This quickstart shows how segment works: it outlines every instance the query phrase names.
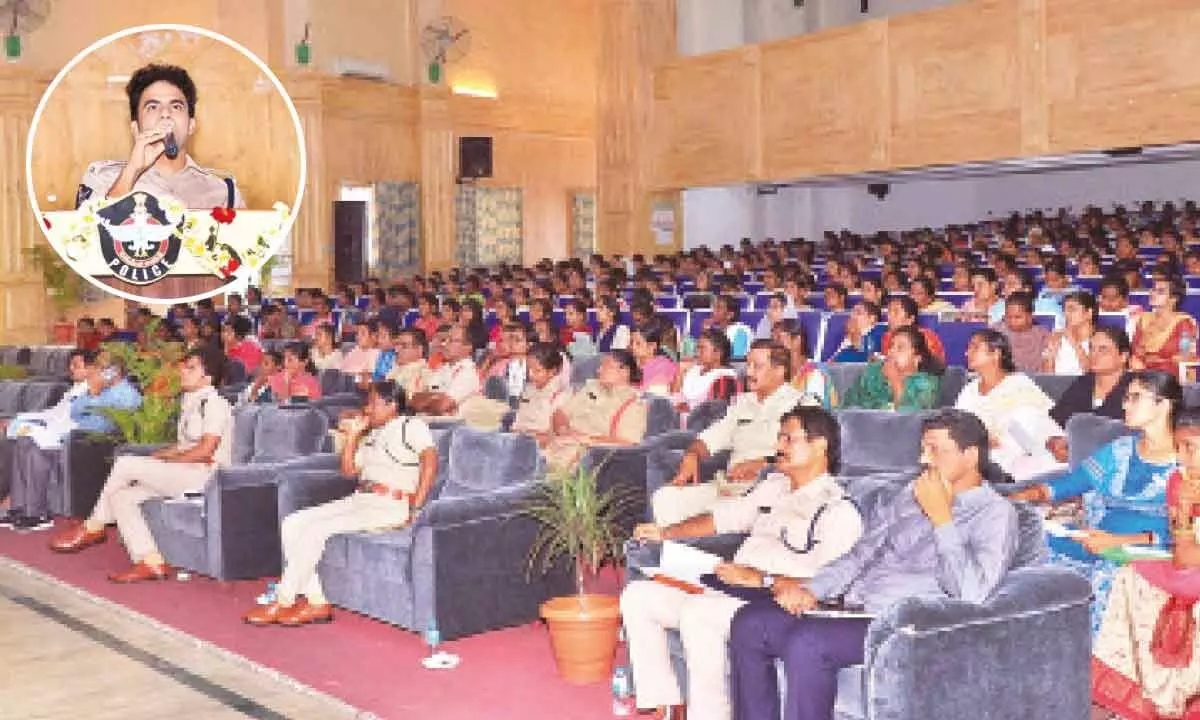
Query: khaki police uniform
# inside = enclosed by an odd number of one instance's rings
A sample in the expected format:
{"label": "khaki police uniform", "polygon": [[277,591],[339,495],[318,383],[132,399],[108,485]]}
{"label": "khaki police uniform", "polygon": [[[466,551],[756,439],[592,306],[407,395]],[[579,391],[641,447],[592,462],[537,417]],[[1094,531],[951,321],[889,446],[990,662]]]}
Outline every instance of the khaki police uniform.
{"label": "khaki police uniform", "polygon": [[[321,604],[325,602],[317,570],[328,539],[337,534],[382,530],[404,526],[412,516],[411,495],[416,492],[420,479],[420,453],[435,446],[428,424],[416,417],[402,416],[393,419],[383,426],[370,431],[360,440],[353,462],[359,473],[360,489],[351,495],[332,502],[300,510],[286,516],[281,523],[281,541],[285,568],[277,589],[279,602],[290,606],[298,595],[305,595],[310,603]],[[391,495],[369,489],[374,485],[384,485]]]}
{"label": "khaki police uniform", "polygon": [[419,391],[419,382],[423,375],[429,373],[426,359],[421,359],[402,365],[396,365],[388,372],[386,379],[394,381],[403,388],[407,397],[411,398],[413,394]]}
{"label": "khaki police uniform", "polygon": [[[563,403],[562,410],[567,418],[570,429],[587,436],[612,436],[633,444],[641,442],[645,435],[647,418],[647,408],[638,389],[630,386],[605,390],[598,380],[592,379],[574,393]],[[562,470],[571,468],[580,460],[587,446],[575,438],[555,437],[543,451],[550,467]]]}
{"label": "khaki police uniform", "polygon": [[483,390],[477,366],[471,358],[467,357],[452,363],[445,363],[435,370],[427,371],[424,376],[424,389],[430,392],[442,393],[450,397],[460,406],[469,398],[478,394]]}
{"label": "khaki police uniform", "polygon": [[[756,393],[750,392],[738,395],[724,417],[699,434],[698,439],[704,443],[711,455],[728,449],[731,453],[729,467],[746,461],[773,457],[777,451],[780,418],[804,400],[802,392],[786,382],[761,401]],[[716,482],[701,482],[686,486],[667,485],[657,490],[652,497],[653,514],[656,524],[665,527],[710,510],[719,496]]]}
{"label": "khaki police uniform", "polygon": [[116,460],[87,524],[91,527],[101,527],[115,522],[130,556],[135,563],[158,550],[140,507],[147,499],[178,497],[190,492],[201,492],[217,468],[231,465],[233,419],[231,405],[211,386],[183,394],[177,428],[177,448],[185,451],[196,446],[206,434],[221,437],[211,464],[170,462],[147,456],[120,456]]}
{"label": "khaki police uniform", "polygon": [[[733,615],[746,602],[710,588],[697,596],[652,580],[638,580],[625,587],[620,600],[639,709],[684,704],[667,643],[668,629],[679,629],[688,672],[688,716],[700,720],[724,720],[732,716],[727,689],[727,643]],[[811,578],[821,567],[849,551],[862,534],[863,523],[856,507],[833,478],[825,474],[794,491],[786,474],[772,473],[744,497],[718,499],[712,510],[716,533],[749,533],[733,561],[773,575],[801,578]]]}
{"label": "khaki police uniform", "polygon": [[[183,169],[172,175],[164,175],[153,165],[143,173],[134,184],[133,190],[147,192],[157,197],[170,196],[179,200],[189,209],[211,209],[215,207],[229,207],[230,183],[233,188],[233,207],[239,209],[245,208],[245,202],[234,181],[229,180],[210,169],[202,168],[188,155]],[[90,199],[104,199],[128,163],[124,161],[113,160],[93,162],[86,170],[81,181],[77,197],[77,205]]]}

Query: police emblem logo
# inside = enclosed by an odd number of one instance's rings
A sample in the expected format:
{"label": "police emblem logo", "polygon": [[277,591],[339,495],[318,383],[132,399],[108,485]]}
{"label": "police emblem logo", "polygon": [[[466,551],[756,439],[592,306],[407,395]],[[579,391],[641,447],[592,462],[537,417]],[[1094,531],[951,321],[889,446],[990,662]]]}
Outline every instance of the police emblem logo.
{"label": "police emblem logo", "polygon": [[101,251],[106,264],[115,276],[127,282],[140,285],[150,285],[166,277],[179,258],[182,241],[179,224],[172,224],[156,197],[144,192],[135,192],[98,211],[101,220],[98,224]]}

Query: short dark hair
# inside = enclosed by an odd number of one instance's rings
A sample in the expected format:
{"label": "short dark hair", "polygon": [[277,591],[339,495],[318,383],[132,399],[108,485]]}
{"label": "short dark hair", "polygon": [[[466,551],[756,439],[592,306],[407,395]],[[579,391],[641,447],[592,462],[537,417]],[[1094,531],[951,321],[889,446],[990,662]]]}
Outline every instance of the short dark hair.
{"label": "short dark hair", "polygon": [[719,330],[714,328],[709,328],[701,333],[699,340],[706,339],[714,345],[720,357],[720,366],[727,367],[730,363],[732,351],[732,345],[726,334]]}
{"label": "short dark hair", "polygon": [[891,336],[891,342],[901,335],[908,337],[918,358],[918,371],[933,375],[942,375],[945,371],[945,367],[931,351],[927,340],[924,334],[919,328],[910,325],[896,329]]}
{"label": "short dark hair", "polygon": [[68,359],[68,363],[76,357],[81,357],[85,365],[93,365],[95,361],[96,353],[95,351],[81,348],[75,348],[71,350]]}
{"label": "short dark hair", "polygon": [[1015,305],[1023,308],[1028,312],[1032,314],[1034,311],[1034,299],[1031,293],[1023,291],[1017,291],[1009,295],[1005,302],[1006,309],[1010,305]]}
{"label": "short dark hair", "polygon": [[980,473],[984,474],[990,462],[989,453],[989,434],[982,421],[971,412],[954,408],[942,408],[923,420],[921,428],[922,435],[933,430],[945,429],[960,451],[965,451],[974,447],[978,452],[978,461],[977,466]]}
{"label": "short dark hair", "polygon": [[252,323],[247,317],[240,316],[234,316],[227,320],[226,325],[230,327],[237,338],[244,338],[252,331]]}
{"label": "short dark hair", "polygon": [[976,331],[971,335],[970,339],[978,339],[986,344],[990,350],[999,352],[1000,356],[999,362],[1001,369],[1007,372],[1014,372],[1016,367],[1013,357],[1011,344],[1007,336],[997,330],[990,328],[986,328]]}
{"label": "short dark hair", "polygon": [[206,343],[199,347],[192,349],[185,355],[185,359],[197,358],[200,362],[204,372],[211,380],[213,386],[218,386],[223,382],[225,358],[216,346],[210,343]]}
{"label": "short dark hair", "polygon": [[785,377],[788,381],[792,379],[791,354],[789,350],[784,346],[769,339],[760,339],[754,341],[750,347],[750,351],[761,349],[768,349],[769,362],[772,366],[781,367],[785,369]]}
{"label": "short dark hair", "polygon": [[630,383],[634,385],[639,385],[642,380],[641,371],[634,357],[630,351],[625,349],[614,349],[607,354],[628,370]]}
{"label": "short dark hair", "polygon": [[368,388],[368,394],[373,393],[386,400],[396,405],[398,414],[408,414],[407,400],[407,396],[403,387],[400,383],[392,380],[379,380],[372,382]]}
{"label": "short dark hair", "polygon": [[563,358],[561,353],[555,345],[547,343],[536,343],[530,349],[528,353],[528,357],[538,362],[539,365],[554,373],[558,373],[561,369],[563,365]]}
{"label": "short dark hair", "polygon": [[1098,334],[1103,334],[1110,338],[1116,347],[1119,353],[1129,355],[1132,351],[1131,342],[1125,330],[1119,326],[1109,325],[1101,325],[1096,327],[1093,335]]}
{"label": "short dark hair", "polygon": [[1176,376],[1172,373],[1155,370],[1139,370],[1130,372],[1128,382],[1129,386],[1136,382],[1144,386],[1154,393],[1157,399],[1166,400],[1170,405],[1170,420],[1173,425],[1183,405],[1183,393],[1182,388]]}
{"label": "short dark hair", "polygon": [[919,309],[915,301],[909,295],[897,295],[889,298],[888,304],[899,303],[904,313],[908,316],[912,318],[914,322],[918,319],[919,313]]}
{"label": "short dark hair", "polygon": [[155,82],[164,81],[178,88],[183,94],[187,102],[189,118],[194,118],[197,101],[197,92],[195,84],[186,70],[178,66],[163,64],[149,64],[135,71],[126,85],[126,92],[129,104],[131,121],[136,121],[138,117],[138,107],[144,91]]}
{"label": "short dark hair", "polygon": [[1098,293],[1103,291],[1107,287],[1111,287],[1115,289],[1121,297],[1128,298],[1129,294],[1129,285],[1125,278],[1118,274],[1109,274],[1104,277],[1099,284]]}
{"label": "short dark hair", "polygon": [[1182,409],[1175,420],[1175,429],[1178,430],[1184,428],[1195,429],[1200,430],[1200,408],[1192,408]]}
{"label": "short dark hair", "polygon": [[412,338],[414,343],[421,349],[421,356],[426,359],[429,354],[429,340],[426,336],[424,331],[415,327],[401,329],[396,335],[398,339],[406,336]]}
{"label": "short dark hair", "polygon": [[828,471],[836,475],[841,470],[841,434],[839,422],[832,414],[820,407],[797,405],[782,416],[780,421],[781,425],[789,420],[798,420],[809,439],[820,438],[826,440],[826,451],[825,455]]}

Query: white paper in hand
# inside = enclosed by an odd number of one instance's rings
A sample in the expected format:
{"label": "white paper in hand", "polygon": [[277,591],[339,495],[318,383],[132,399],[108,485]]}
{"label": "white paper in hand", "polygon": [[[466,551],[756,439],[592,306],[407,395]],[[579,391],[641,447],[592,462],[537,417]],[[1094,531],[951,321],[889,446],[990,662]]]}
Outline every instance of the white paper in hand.
{"label": "white paper in hand", "polygon": [[1072,528],[1055,521],[1049,520],[1044,520],[1043,525],[1044,529],[1047,534],[1057,537],[1076,539],[1083,538],[1086,534],[1084,531]]}
{"label": "white paper in hand", "polygon": [[701,586],[700,576],[714,572],[716,565],[724,561],[721,557],[682,543],[665,540],[662,544],[659,566],[655,568],[646,568],[642,571],[647,574],[659,574],[697,586]]}

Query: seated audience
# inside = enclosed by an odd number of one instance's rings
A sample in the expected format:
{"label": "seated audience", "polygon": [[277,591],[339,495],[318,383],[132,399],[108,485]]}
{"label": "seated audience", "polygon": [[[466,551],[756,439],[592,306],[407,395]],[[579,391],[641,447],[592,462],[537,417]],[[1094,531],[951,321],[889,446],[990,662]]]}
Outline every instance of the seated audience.
{"label": "seated audience", "polygon": [[790,351],[792,372],[791,385],[801,392],[801,404],[822,407],[828,410],[838,405],[837,393],[829,374],[823,366],[811,358],[807,336],[798,319],[785,319],[776,325],[772,340]]}
{"label": "seated audience", "polygon": [[278,401],[272,390],[272,379],[282,372],[284,363],[283,352],[276,350],[264,352],[251,382],[240,394],[238,403],[269,403]]}
{"label": "seated audience", "polygon": [[[1070,418],[1078,414],[1092,414],[1119,420],[1124,418],[1124,404],[1129,378],[1128,367],[1130,352],[1129,340],[1122,329],[1110,327],[1100,327],[1093,333],[1089,349],[1089,371],[1079,377],[1063,393],[1049,413],[1051,418],[1064,430]],[[1047,448],[1061,464],[1067,462],[1069,455],[1069,448],[1065,433],[1051,436],[1047,443]]]}
{"label": "seated audience", "polygon": [[630,350],[638,363],[642,380],[639,387],[642,391],[663,396],[669,395],[678,371],[678,365],[667,355],[664,323],[654,322],[638,328],[633,331],[631,339]]}
{"label": "seated audience", "polygon": [[412,521],[429,496],[437,472],[438,454],[430,429],[421,418],[407,417],[404,390],[391,381],[372,382],[363,417],[348,425],[350,435],[340,453],[342,475],[357,480],[357,490],[344,498],[296,511],[283,519],[280,529],[285,564],[274,602],[258,607],[243,616],[244,622],[255,626],[276,625],[292,626],[330,622],[333,618],[332,607],[322,591],[317,568],[329,539],[336,534],[387,530],[403,527]]}
{"label": "seated audience", "polygon": [[385,321],[379,321],[377,328],[375,341],[377,350],[377,359],[369,377],[360,381],[360,387],[364,387],[367,382],[378,381],[386,379],[396,365],[396,352],[394,344],[399,332],[399,328]]}
{"label": "seated audience", "polygon": [[118,456],[93,511],[85,522],[57,536],[50,545],[53,551],[71,554],[107,540],[106,526],[115,523],[126,549],[134,564],[130,570],[108,576],[111,581],[121,583],[168,579],[169,569],[155,542],[141,510],[143,501],[157,497],[180,497],[188,493],[202,491],[216,469],[231,464],[233,414],[228,403],[215,389],[220,384],[223,359],[218,352],[190,351],[181,366],[180,381],[183,394],[175,444],[146,456]]}
{"label": "seated audience", "polygon": [[466,331],[468,341],[473,353],[477,352],[486,351],[488,344],[488,330],[484,320],[482,305],[478,300],[467,300],[462,305],[459,324],[463,325]]}
{"label": "seated audience", "polygon": [[1033,306],[1033,299],[1028,293],[1021,291],[1012,293],[1006,300],[1005,315],[1003,323],[997,328],[1007,339],[1012,352],[1012,356],[1016,369],[1022,372],[1035,373],[1040,372],[1050,332],[1044,327],[1034,323]]}
{"label": "seated audience", "polygon": [[377,320],[359,320],[355,325],[355,345],[344,355],[341,365],[342,372],[351,375],[361,382],[373,372],[378,360],[379,351],[376,346],[376,341],[379,324]]}
{"label": "seated audience", "polygon": [[428,373],[427,359],[428,346],[423,332],[414,328],[405,328],[398,332],[393,343],[393,349],[395,353],[395,363],[385,378],[397,383],[406,392],[406,397],[410,397],[418,391],[418,381]]}
{"label": "seated audience", "polygon": [[417,319],[412,323],[411,327],[422,331],[428,340],[432,340],[442,322],[438,315],[438,300],[435,294],[427,293],[420,297],[417,307],[419,315]]}
{"label": "seated audience", "polygon": [[482,388],[478,371],[471,356],[472,350],[464,327],[456,325],[450,328],[444,351],[445,361],[439,368],[425,372],[417,382],[417,392],[412,396],[411,407],[415,413],[445,416],[457,415],[464,401],[481,392]]}
{"label": "seated audience", "polygon": [[988,463],[988,433],[979,420],[968,413],[946,408],[922,423],[921,460],[926,469],[877,511],[876,518],[849,553],[822,566],[808,582],[777,585],[766,598],[753,600],[735,613],[730,632],[730,685],[734,716],[742,720],[779,720],[781,709],[775,661],[781,659],[787,684],[782,717],[792,720],[833,720],[838,687],[837,676],[840,669],[863,663],[870,618],[862,616],[832,619],[803,615],[822,601],[841,601],[875,615],[884,615],[893,604],[912,595],[981,603],[992,597],[1014,561],[1019,535],[1016,508],[987,485],[982,474]]}
{"label": "seated audience", "polygon": [[775,324],[787,318],[794,318],[796,314],[794,310],[789,309],[786,296],[781,292],[777,292],[769,298],[766,310],[755,329],[755,339],[771,339]]}
{"label": "seated audience", "polygon": [[247,374],[252,375],[256,370],[263,356],[263,349],[256,340],[251,337],[252,323],[248,318],[239,315],[227,319],[222,328],[221,339],[227,358],[241,363]]}
{"label": "seated audience", "polygon": [[50,485],[61,459],[63,442],[73,429],[99,433],[116,432],[117,426],[104,410],[134,410],[142,404],[141,394],[127,379],[123,362],[116,358],[102,366],[90,352],[85,359],[85,393],[71,398],[68,407],[69,417],[63,422],[32,425],[37,420],[27,417],[22,420],[32,432],[18,434],[13,450],[10,472],[10,502],[7,514],[0,516],[0,526],[9,526],[18,531],[40,530],[51,527],[49,495]]}
{"label": "seated audience", "polygon": [[[730,481],[738,483],[752,483],[774,454],[775,446],[767,439],[778,436],[780,417],[803,400],[801,392],[789,384],[791,355],[787,349],[773,342],[759,340],[754,343],[747,358],[746,373],[747,392],[739,394],[721,419],[699,434],[684,454],[670,485],[658,489],[652,497],[653,517],[657,525],[668,526],[694,516],[709,512],[719,496],[717,483],[705,480],[701,475],[701,462],[723,451],[731,452],[723,470]],[[661,454],[669,451],[652,451],[652,456]],[[707,462],[709,472],[717,469]]]}
{"label": "seated audience", "polygon": [[939,403],[941,379],[944,368],[931,353],[925,342],[924,335],[912,326],[904,326],[892,332],[891,345],[886,358],[869,363],[841,400],[841,406],[850,408],[883,409],[907,412],[933,408]]}
{"label": "seated audience", "polygon": [[589,343],[593,339],[592,330],[587,321],[587,305],[583,300],[576,298],[568,303],[564,308],[564,322],[559,331],[559,342],[562,347],[569,348],[576,342],[576,335],[584,335]]}
{"label": "seated audience", "polygon": [[920,327],[918,323],[918,309],[914,300],[907,296],[898,296],[888,299],[888,329],[883,336],[881,346],[881,352],[885,355],[889,354],[891,338],[895,331],[903,327],[916,327],[924,337],[932,355],[940,362],[944,364],[946,360],[944,347],[938,335],[928,328]]}
{"label": "seated audience", "polygon": [[615,350],[604,356],[598,368],[596,378],[589,380],[579,389],[574,392],[552,416],[551,430],[543,447],[548,466],[553,470],[568,470],[576,466],[588,448],[595,445],[629,446],[641,443],[646,433],[647,409],[637,388],[640,381],[640,370],[632,354],[627,350]]}
{"label": "seated audience", "polygon": [[946,311],[952,311],[956,309],[951,303],[936,296],[936,288],[934,280],[927,277],[921,277],[910,283],[909,295],[914,301],[918,308],[918,313],[938,313]]}
{"label": "seated audience", "polygon": [[269,381],[272,397],[277,402],[289,402],[299,400],[316,400],[321,398],[321,384],[315,373],[316,369],[310,358],[308,346],[299,342],[291,342],[283,349],[283,362],[281,370],[270,377]]}
{"label": "seated audience", "polygon": [[[709,400],[730,400],[737,394],[738,376],[730,364],[731,346],[727,337],[719,331],[710,329],[703,332],[697,343],[697,352],[694,360],[685,360],[681,365],[681,370],[675,380],[674,390],[678,396],[677,408],[682,414]],[[646,372],[643,367],[643,379]]]}
{"label": "seated audience", "polygon": [[[726,680],[728,669],[726,646],[731,618],[747,601],[732,593],[719,592],[721,587],[744,588],[759,594],[802,585],[826,564],[848,552],[862,534],[863,524],[858,510],[833,477],[840,465],[840,429],[835,418],[821,408],[797,407],[782,416],[777,447],[779,462],[775,470],[746,495],[720,499],[709,512],[667,527],[644,523],[634,530],[635,539],[658,542],[731,533],[748,533],[732,561],[717,566],[712,588],[696,594],[652,580],[637,580],[626,586],[620,598],[638,708],[662,712],[682,710],[684,699],[676,679],[667,637],[668,629],[680,630],[688,674],[689,702],[695,717],[729,717],[730,705]],[[787,538],[807,538],[801,548]]]}
{"label": "seated audience", "polygon": [[967,351],[967,368],[978,376],[966,384],[956,400],[955,407],[976,414],[985,425],[991,438],[991,457],[1004,472],[1019,480],[1052,468],[1058,463],[1044,447],[1048,439],[1061,432],[1047,414],[1054,403],[1029,376],[1016,369],[1007,337],[994,329],[975,332],[969,340]]}
{"label": "seated audience", "polygon": [[1052,563],[1076,570],[1090,578],[1093,587],[1092,620],[1093,635],[1100,626],[1117,563],[1105,556],[1105,552],[1124,545],[1148,545],[1166,547],[1169,541],[1167,520],[1163,511],[1167,479],[1176,466],[1175,444],[1172,428],[1182,403],[1182,390],[1173,376],[1157,371],[1135,371],[1130,378],[1125,404],[1125,424],[1139,434],[1123,436],[1099,449],[1072,471],[1051,482],[1032,485],[1012,495],[1012,499],[1055,504],[1081,498],[1082,507],[1076,522],[1082,533],[1077,539],[1048,536]]}
{"label": "seated audience", "polygon": [[845,336],[837,351],[829,362],[868,362],[881,352],[883,337],[888,327],[880,323],[880,308],[866,299],[854,305],[846,325]]}
{"label": "seated audience", "polygon": [[[98,354],[94,351],[76,349],[70,352],[68,363],[68,375],[72,384],[56,404],[47,410],[19,413],[10,420],[0,419],[0,427],[4,428],[7,439],[13,440],[27,436],[33,438],[42,447],[56,446],[75,426],[71,416],[72,401],[89,392],[91,369],[97,365]],[[8,487],[0,477],[0,488]]]}
{"label": "seated audience", "polygon": [[341,370],[343,354],[336,341],[334,327],[328,323],[323,323],[315,329],[310,357],[315,368],[318,372],[328,370]]}
{"label": "seated audience", "polygon": [[996,324],[1002,320],[1005,312],[1005,302],[998,294],[998,282],[995,270],[989,267],[977,267],[972,270],[970,276],[973,295],[960,308],[964,320],[984,322],[988,324]]}
{"label": "seated audience", "polygon": [[1064,326],[1061,330],[1056,330],[1049,336],[1043,358],[1041,372],[1063,375],[1082,375],[1089,370],[1089,344],[1096,327],[1096,304],[1094,296],[1086,292],[1073,292],[1065,297],[1062,306]]}
{"label": "seated audience", "polygon": [[532,346],[526,359],[528,370],[528,381],[524,384],[511,429],[514,433],[532,435],[543,445],[548,441],[552,428],[552,419],[555,413],[561,409],[569,397],[569,383],[562,375],[564,364],[562,353],[553,345],[537,344]]}
{"label": "seated audience", "polygon": [[1101,282],[1098,294],[1098,305],[1100,313],[1111,314],[1119,314],[1125,317],[1124,329],[1128,337],[1132,338],[1137,328],[1138,320],[1143,311],[1140,305],[1130,305],[1129,300],[1129,288],[1124,278],[1116,274],[1109,274]]}
{"label": "seated audience", "polygon": [[1130,720],[1153,720],[1194,716],[1200,707],[1200,654],[1196,650],[1196,624],[1193,613],[1200,594],[1200,412],[1192,409],[1181,412],[1174,434],[1180,466],[1167,479],[1166,498],[1172,557],[1164,559],[1140,559],[1114,571],[1108,604],[1093,644],[1092,679],[1093,702]]}
{"label": "seated audience", "polygon": [[607,296],[597,300],[596,307],[596,315],[598,323],[597,340],[597,348],[600,353],[606,353],[616,349],[625,349],[629,347],[631,335],[629,326],[619,323],[620,305],[617,299],[611,296]]}
{"label": "seated audience", "polygon": [[1044,263],[1043,286],[1033,301],[1034,312],[1038,314],[1051,314],[1055,316],[1055,330],[1061,330],[1064,326],[1064,302],[1066,298],[1075,293],[1079,292],[1079,288],[1071,284],[1067,274],[1066,260],[1061,256],[1053,256]]}
{"label": "seated audience", "polygon": [[1197,325],[1195,318],[1179,309],[1186,296],[1186,286],[1182,278],[1174,277],[1169,280],[1156,280],[1150,291],[1150,312],[1144,313],[1139,317],[1132,340],[1133,359],[1131,364],[1134,369],[1160,370],[1178,375],[1180,361],[1184,359],[1184,338],[1190,338],[1191,346],[1188,350],[1186,359],[1194,361],[1196,357]]}

